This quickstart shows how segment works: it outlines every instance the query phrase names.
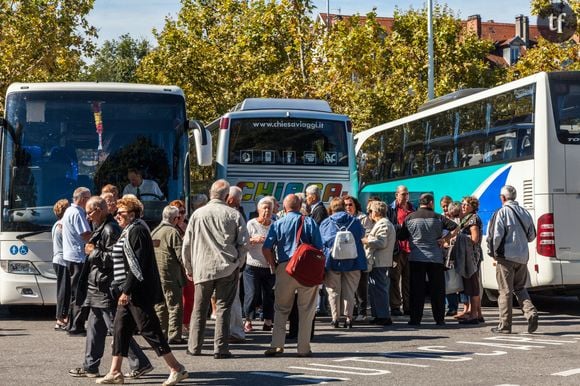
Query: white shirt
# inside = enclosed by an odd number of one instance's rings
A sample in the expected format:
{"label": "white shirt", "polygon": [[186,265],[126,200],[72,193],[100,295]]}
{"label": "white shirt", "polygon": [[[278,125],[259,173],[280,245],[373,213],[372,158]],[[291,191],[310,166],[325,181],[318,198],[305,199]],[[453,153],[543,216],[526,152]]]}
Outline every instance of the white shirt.
{"label": "white shirt", "polygon": [[143,179],[140,186],[136,187],[131,184],[126,185],[123,191],[123,195],[132,194],[136,196],[142,201],[150,201],[163,200],[164,195],[158,185],[154,180]]}
{"label": "white shirt", "polygon": [[[248,243],[248,252],[247,257],[246,264],[254,267],[269,268],[267,261],[262,252],[263,243],[259,243],[255,244],[251,243]],[[250,220],[247,224],[247,228],[250,238],[256,236],[262,236],[266,237],[268,233],[271,223],[267,227],[259,223],[256,218]]]}

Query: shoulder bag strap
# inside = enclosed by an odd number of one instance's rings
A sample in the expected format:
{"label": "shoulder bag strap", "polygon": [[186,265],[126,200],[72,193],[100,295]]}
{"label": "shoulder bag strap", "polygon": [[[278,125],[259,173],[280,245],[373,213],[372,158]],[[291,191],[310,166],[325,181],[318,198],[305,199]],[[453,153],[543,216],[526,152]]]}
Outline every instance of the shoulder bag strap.
{"label": "shoulder bag strap", "polygon": [[301,238],[304,221],[304,215],[301,215],[300,222],[298,229],[297,228],[296,238],[295,243],[296,241],[296,247],[298,247],[298,246],[301,242],[300,238]]}
{"label": "shoulder bag strap", "polygon": [[522,221],[515,210],[515,209],[508,205],[506,205],[514,214],[516,218],[521,226],[523,230],[527,237],[528,232]]}

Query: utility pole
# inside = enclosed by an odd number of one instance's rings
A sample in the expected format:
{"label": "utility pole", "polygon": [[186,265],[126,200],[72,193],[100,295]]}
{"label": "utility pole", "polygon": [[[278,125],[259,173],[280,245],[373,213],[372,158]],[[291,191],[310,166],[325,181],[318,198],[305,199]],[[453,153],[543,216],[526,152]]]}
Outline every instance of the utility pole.
{"label": "utility pole", "polygon": [[331,34],[330,33],[330,27],[331,29],[330,22],[330,0],[328,0],[326,1],[327,15],[327,35]]}
{"label": "utility pole", "polygon": [[433,0],[428,0],[428,63],[428,99],[431,100],[434,98],[434,58],[433,35]]}

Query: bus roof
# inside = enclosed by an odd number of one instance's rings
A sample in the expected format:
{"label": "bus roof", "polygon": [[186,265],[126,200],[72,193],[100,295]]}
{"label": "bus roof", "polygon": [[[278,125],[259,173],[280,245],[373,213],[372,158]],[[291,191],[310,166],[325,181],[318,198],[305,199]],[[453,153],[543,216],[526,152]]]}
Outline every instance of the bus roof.
{"label": "bus roof", "polygon": [[179,87],[172,85],[155,85],[127,83],[103,82],[46,82],[44,83],[14,83],[9,86],[7,90],[7,94],[14,92],[31,91],[93,91],[116,92],[132,92],[173,94],[177,95],[184,96],[183,92]]}
{"label": "bus roof", "polygon": [[232,109],[232,111],[266,110],[298,110],[317,111],[321,112],[332,113],[330,106],[327,101],[314,99],[289,99],[267,98],[247,98]]}
{"label": "bus roof", "polygon": [[478,100],[494,96],[503,93],[512,89],[536,83],[539,81],[546,80],[549,75],[545,72],[541,72],[533,75],[473,94],[459,99],[452,100],[446,103],[416,113],[363,131],[355,135],[355,155],[359,151],[365,141],[376,133],[414,121],[420,119],[425,118],[443,111],[459,107],[463,105],[471,103]]}

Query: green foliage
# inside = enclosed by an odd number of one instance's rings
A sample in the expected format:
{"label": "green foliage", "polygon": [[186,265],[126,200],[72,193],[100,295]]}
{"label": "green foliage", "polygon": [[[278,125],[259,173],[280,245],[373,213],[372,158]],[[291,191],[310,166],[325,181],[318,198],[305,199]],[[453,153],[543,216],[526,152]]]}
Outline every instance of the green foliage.
{"label": "green foliage", "polygon": [[88,24],[86,16],[92,8],[94,0],[16,0],[8,1],[0,0],[0,7],[0,60],[0,110],[3,110],[4,96],[8,85],[12,82],[77,80],[82,63],[82,56],[91,54],[94,49],[93,39],[96,35],[96,29]]}
{"label": "green foliage", "polygon": [[139,40],[131,38],[128,34],[120,36],[118,40],[105,41],[103,45],[96,52],[93,63],[87,66],[82,76],[83,79],[89,81],[114,82],[136,82],[136,71],[142,59],[150,52],[151,48],[149,42],[144,39]]}

